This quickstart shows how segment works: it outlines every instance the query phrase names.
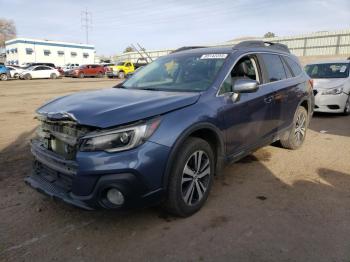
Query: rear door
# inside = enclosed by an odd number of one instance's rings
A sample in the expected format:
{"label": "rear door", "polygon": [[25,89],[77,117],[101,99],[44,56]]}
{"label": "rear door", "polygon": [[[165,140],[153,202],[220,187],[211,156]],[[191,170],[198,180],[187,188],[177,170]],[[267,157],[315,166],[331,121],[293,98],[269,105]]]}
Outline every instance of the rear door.
{"label": "rear door", "polygon": [[297,91],[297,83],[293,77],[293,75],[288,66],[285,62],[282,55],[276,54],[261,54],[260,56],[262,60],[263,68],[263,73],[265,80],[265,86],[270,86],[274,91],[272,98],[271,96],[273,109],[272,112],[272,119],[275,127],[274,132],[276,133],[289,127],[292,122],[297,104],[296,105]]}
{"label": "rear door", "polygon": [[84,75],[89,76],[91,76],[93,71],[92,66],[93,65],[86,65],[85,69],[84,70],[83,69]]}
{"label": "rear door", "polygon": [[42,78],[50,78],[51,74],[51,73],[55,73],[55,72],[52,68],[47,66],[43,66],[42,69],[41,74]]}
{"label": "rear door", "polygon": [[[223,117],[225,122],[226,148],[229,155],[234,156],[238,156],[263,143],[270,135],[274,127],[271,121],[271,113],[272,105],[269,99],[273,94],[274,90],[269,86],[264,86],[262,76],[260,62],[257,55],[250,54],[241,58],[236,64],[225,80],[219,92],[219,96],[224,98]],[[240,78],[249,78],[255,80],[259,83],[259,88],[256,92],[239,94],[236,99],[230,93],[235,81]]]}

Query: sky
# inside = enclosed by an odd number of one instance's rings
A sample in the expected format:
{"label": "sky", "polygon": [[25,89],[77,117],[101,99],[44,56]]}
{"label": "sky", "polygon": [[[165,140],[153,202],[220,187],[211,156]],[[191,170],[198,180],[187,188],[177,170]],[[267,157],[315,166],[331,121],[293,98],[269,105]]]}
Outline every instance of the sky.
{"label": "sky", "polygon": [[214,0],[210,1],[202,0],[92,0],[0,0],[0,18],[12,19],[16,23],[18,37],[23,37],[81,43],[86,43],[84,30],[81,25],[81,12],[87,10],[91,13],[92,21],[92,28],[89,32],[89,44],[94,44],[98,55],[114,55],[121,52],[132,43],[139,43],[149,50],[173,48],[189,45],[202,45],[222,42],[245,36],[262,36],[269,31],[273,32],[278,36],[286,36],[311,32],[350,29],[350,0]]}

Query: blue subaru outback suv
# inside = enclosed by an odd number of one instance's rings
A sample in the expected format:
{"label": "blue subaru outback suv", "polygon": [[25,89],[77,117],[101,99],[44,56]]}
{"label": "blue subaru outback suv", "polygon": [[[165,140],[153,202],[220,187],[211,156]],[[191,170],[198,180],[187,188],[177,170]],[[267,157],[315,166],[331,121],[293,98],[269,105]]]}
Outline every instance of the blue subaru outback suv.
{"label": "blue subaru outback suv", "polygon": [[198,48],[185,48],[156,60],[122,83],[112,88],[96,91],[82,92],[54,99],[37,109],[37,117],[40,122],[36,138],[32,140],[31,150],[34,157],[33,173],[25,181],[40,192],[85,209],[122,209],[160,203],[170,212],[179,216],[189,216],[200,209],[208,197],[213,181],[213,176],[219,173],[225,163],[236,161],[260,147],[279,141],[284,148],[296,149],[303,144],[313,106],[312,86],[308,76],[303,71],[296,57],[284,45],[257,41],[246,41],[232,47]]}

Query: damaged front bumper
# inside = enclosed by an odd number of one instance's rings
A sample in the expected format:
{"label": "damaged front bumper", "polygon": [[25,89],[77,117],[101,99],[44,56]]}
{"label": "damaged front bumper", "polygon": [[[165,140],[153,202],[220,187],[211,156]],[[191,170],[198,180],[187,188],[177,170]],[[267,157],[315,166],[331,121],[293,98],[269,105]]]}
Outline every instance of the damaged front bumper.
{"label": "damaged front bumper", "polygon": [[[38,191],[54,198],[83,209],[90,210],[102,208],[109,209],[128,209],[130,208],[151,205],[160,200],[162,195],[161,182],[162,173],[165,167],[157,160],[164,157],[164,165],[169,148],[151,142],[147,142],[136,149],[112,154],[104,152],[78,152],[75,160],[67,160],[46,148],[41,141],[32,140],[31,150],[34,157],[33,171],[31,175],[25,178],[25,182]],[[105,203],[106,191],[112,187],[117,189],[122,192],[125,198],[125,203],[121,206],[113,206]]]}

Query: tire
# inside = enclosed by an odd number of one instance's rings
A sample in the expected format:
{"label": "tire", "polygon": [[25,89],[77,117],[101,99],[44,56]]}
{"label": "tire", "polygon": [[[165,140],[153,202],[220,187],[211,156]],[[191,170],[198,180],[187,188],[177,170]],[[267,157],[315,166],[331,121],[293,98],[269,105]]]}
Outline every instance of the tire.
{"label": "tire", "polygon": [[292,128],[288,131],[280,141],[283,148],[290,149],[294,150],[300,148],[303,143],[305,139],[306,135],[307,128],[309,123],[308,114],[305,108],[301,106],[299,106],[296,111],[294,116]]}
{"label": "tire", "polygon": [[50,79],[57,79],[57,75],[54,73],[53,72],[50,76]]}
{"label": "tire", "polygon": [[[177,216],[184,217],[190,216],[199,210],[205,203],[208,197],[213,180],[215,161],[214,153],[210,145],[206,141],[199,138],[190,137],[183,143],[181,150],[177,154],[173,162],[173,166],[169,177],[168,186],[164,208],[170,213]],[[198,158],[201,159],[199,167],[196,163]]]}
{"label": "tire", "polygon": [[20,77],[18,73],[16,73],[15,75],[14,73],[14,78],[16,79],[20,79],[18,78]]}
{"label": "tire", "polygon": [[125,77],[125,73],[123,71],[119,71],[121,72],[118,72],[118,78],[120,79],[124,79]]}
{"label": "tire", "polygon": [[344,113],[344,115],[350,115],[350,95],[349,95],[347,100],[345,104]]}
{"label": "tire", "polygon": [[32,78],[31,74],[26,74],[24,77],[25,80],[31,80]]}
{"label": "tire", "polygon": [[97,74],[98,79],[99,78],[103,78],[103,72],[102,74],[101,72]]}
{"label": "tire", "polygon": [[81,73],[77,76],[80,78],[84,78],[85,77],[84,73]]}
{"label": "tire", "polygon": [[8,79],[8,75],[6,74],[1,74],[0,76],[0,80],[3,81],[7,81]]}

